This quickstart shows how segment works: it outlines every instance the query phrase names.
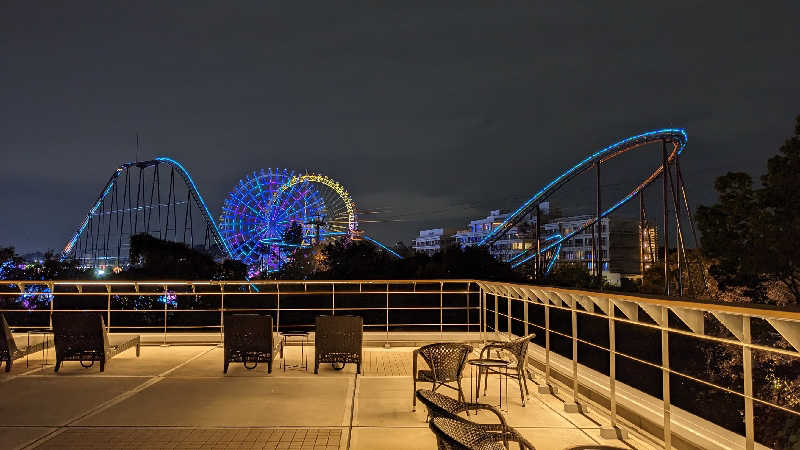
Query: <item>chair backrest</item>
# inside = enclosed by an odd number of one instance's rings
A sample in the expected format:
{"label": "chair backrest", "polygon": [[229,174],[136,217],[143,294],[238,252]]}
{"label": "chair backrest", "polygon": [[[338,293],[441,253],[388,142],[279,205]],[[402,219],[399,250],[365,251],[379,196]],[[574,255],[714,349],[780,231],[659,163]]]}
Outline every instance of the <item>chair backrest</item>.
{"label": "chair backrest", "polygon": [[467,404],[453,398],[430,390],[420,389],[415,392],[416,398],[427,408],[431,417],[448,417],[453,418],[459,413],[468,409]]}
{"label": "chair backrest", "polygon": [[525,367],[530,340],[535,337],[534,333],[510,342],[505,346],[506,350],[513,354],[517,361],[517,368],[520,370]]}
{"label": "chair backrest", "polygon": [[436,380],[445,382],[459,379],[465,365],[468,355],[473,351],[473,347],[467,344],[455,343],[434,343],[419,348],[418,352],[423,358],[431,369]]}
{"label": "chair backrest", "polygon": [[429,425],[431,429],[437,437],[438,448],[446,450],[463,450],[504,449],[502,441],[498,441],[497,436],[483,429],[474,423],[460,418],[440,417],[435,417],[430,420]]}
{"label": "chair backrest", "polygon": [[360,354],[362,349],[363,333],[363,318],[359,316],[326,316],[317,316],[315,322],[315,347],[320,353],[338,352]]}
{"label": "chair backrest", "polygon": [[54,312],[52,317],[54,341],[57,355],[72,355],[88,351],[105,354],[105,350],[109,347],[108,337],[101,313],[91,312]]}
{"label": "chair backrest", "polygon": [[233,350],[245,352],[262,352],[271,354],[273,346],[273,324],[272,317],[268,315],[244,314],[233,314],[226,318],[224,325],[224,345],[226,350]]}
{"label": "chair backrest", "polygon": [[17,352],[17,348],[9,327],[5,318],[3,314],[0,314],[0,326],[3,328],[0,331],[0,353],[8,352],[9,355],[13,355]]}

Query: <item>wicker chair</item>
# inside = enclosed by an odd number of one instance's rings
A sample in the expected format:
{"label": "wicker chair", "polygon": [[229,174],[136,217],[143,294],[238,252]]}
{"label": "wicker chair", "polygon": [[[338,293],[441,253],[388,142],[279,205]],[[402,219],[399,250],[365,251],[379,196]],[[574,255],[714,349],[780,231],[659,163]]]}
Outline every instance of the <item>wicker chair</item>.
{"label": "wicker chair", "polygon": [[[529,394],[527,383],[527,379],[529,375],[527,367],[527,354],[530,340],[535,337],[535,333],[530,335],[507,342],[501,341],[491,341],[482,348],[480,355],[480,359],[489,358],[492,350],[509,353],[515,361],[515,365],[508,367],[508,377],[517,380],[519,385],[522,404],[523,408],[526,404],[526,399]],[[484,375],[484,395],[486,395],[488,380],[488,373],[499,373],[491,368],[485,367],[480,370],[478,376],[477,385],[479,390],[481,375]]]}
{"label": "wicker chair", "polygon": [[344,364],[349,363],[356,364],[358,374],[361,374],[363,330],[363,318],[356,316],[317,316],[315,324],[315,362],[314,373],[317,374],[320,363]]}
{"label": "wicker chair", "polygon": [[271,316],[263,316],[252,314],[235,314],[230,316],[225,320],[224,333],[224,365],[223,372],[227,373],[230,362],[241,362],[247,370],[255,369],[259,363],[267,363],[267,373],[272,373],[272,363],[276,358],[276,353],[280,348],[279,339],[275,339],[273,332],[273,322]]}
{"label": "wicker chair", "polygon": [[57,372],[64,361],[79,361],[84,368],[90,368],[96,360],[100,362],[100,372],[104,371],[106,364],[115,356],[126,350],[136,346],[136,356],[139,357],[141,341],[139,335],[121,335],[109,336],[101,314],[88,312],[57,312],[52,315],[53,330],[56,354],[56,360],[54,371]]}
{"label": "wicker chair", "polygon": [[39,335],[37,338],[38,342],[30,345],[22,345],[22,342],[16,342],[11,332],[4,315],[0,314],[0,327],[3,327],[0,331],[0,366],[4,360],[6,364],[5,372],[10,372],[14,360],[42,350],[50,345],[50,341],[43,339]]}
{"label": "wicker chair", "polygon": [[[503,415],[498,409],[488,404],[462,402],[436,392],[422,389],[416,392],[416,397],[427,407],[432,429],[437,436],[438,448],[443,449],[483,448],[495,449],[508,448],[508,441],[519,442],[520,448],[531,449],[535,448],[521,434],[507,424]],[[482,423],[477,424],[458,416],[459,413],[482,409],[488,410],[497,416],[499,423],[495,424]],[[443,418],[459,422],[455,424],[438,422],[435,427],[432,421]]]}
{"label": "wicker chair", "polygon": [[[414,390],[412,408],[416,412],[416,385],[418,381],[432,383],[432,389],[434,393],[438,387],[443,386],[450,388],[458,392],[460,400],[465,400],[461,382],[462,375],[468,355],[473,351],[473,347],[467,344],[451,343],[435,343],[421,347],[413,352],[412,368],[413,386]],[[417,370],[418,356],[422,356],[430,369]],[[455,387],[447,383],[456,383]]]}
{"label": "wicker chair", "polygon": [[520,450],[535,450],[534,446],[517,432],[509,427],[507,431],[493,432],[487,430],[485,425],[476,423],[460,418],[454,418],[438,417],[431,420],[429,425],[437,437],[438,450],[505,450],[509,448],[508,441],[518,442]]}

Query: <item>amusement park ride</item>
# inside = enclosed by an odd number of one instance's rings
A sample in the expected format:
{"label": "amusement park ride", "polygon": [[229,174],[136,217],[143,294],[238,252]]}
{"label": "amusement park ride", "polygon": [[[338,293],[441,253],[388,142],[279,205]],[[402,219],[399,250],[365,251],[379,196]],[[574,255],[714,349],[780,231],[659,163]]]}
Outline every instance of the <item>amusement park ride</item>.
{"label": "amusement park ride", "polygon": [[[219,221],[215,220],[190,174],[179,161],[166,157],[159,157],[152,160],[126,163],[115,170],[61,254],[61,259],[74,258],[87,267],[112,267],[116,270],[128,263],[129,237],[138,233],[148,233],[162,239],[180,241],[192,247],[201,242],[202,248],[218,256],[241,261],[249,266],[252,273],[277,271],[297,248],[344,237],[370,242],[398,258],[399,254],[364,233],[358,226],[357,211],[351,196],[340,183],[322,174],[298,173],[285,169],[271,169],[256,171],[239,181],[226,198]],[[510,261],[514,268],[527,263],[537,275],[548,274],[559,254],[561,246],[576,235],[589,230],[599,238],[599,221],[638,196],[640,211],[640,234],[647,228],[643,197],[645,189],[660,177],[663,181],[663,258],[665,279],[669,280],[668,264],[670,217],[670,202],[674,213],[678,269],[677,284],[680,295],[683,291],[683,267],[688,263],[683,232],[681,228],[681,210],[685,210],[696,243],[697,238],[678,158],[686,148],[687,136],[683,129],[662,129],[629,137],[591,154],[549,182],[487,234],[478,245],[489,247],[534,213],[540,225],[539,206],[566,184],[580,175],[595,170],[595,215],[570,233],[542,236],[539,224],[535,228],[535,246],[517,253]],[[603,164],[629,151],[653,143],[661,143],[660,164],[625,196],[604,209],[601,202],[600,175]],[[286,235],[292,224],[299,224],[303,229],[300,242],[287,242]],[[597,239],[593,239],[592,268],[598,276],[601,266]],[[202,226],[194,226],[195,209],[202,219]],[[641,262],[643,242],[651,239],[643,239],[639,246]],[[167,176],[169,181],[163,187],[161,179]],[[669,294],[669,281],[665,285],[665,293]],[[175,183],[176,173],[183,183]]]}

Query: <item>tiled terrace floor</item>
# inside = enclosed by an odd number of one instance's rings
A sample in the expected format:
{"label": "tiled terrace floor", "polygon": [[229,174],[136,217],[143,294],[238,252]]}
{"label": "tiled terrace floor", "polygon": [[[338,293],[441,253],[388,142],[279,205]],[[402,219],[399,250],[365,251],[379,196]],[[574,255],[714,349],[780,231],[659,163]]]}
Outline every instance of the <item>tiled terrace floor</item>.
{"label": "tiled terrace floor", "polygon": [[[435,440],[426,423],[424,406],[412,413],[411,348],[365,348],[364,374],[357,377],[353,366],[337,372],[328,365],[321,366],[319,375],[313,375],[313,349],[305,348],[310,363],[309,372],[293,369],[283,372],[278,362],[269,376],[264,366],[248,372],[240,364],[232,365],[227,376],[222,375],[222,348],[214,346],[143,347],[140,359],[131,349],[113,360],[102,375],[96,366],[85,370],[77,362],[65,363],[58,375],[35,354],[27,368],[25,359],[18,359],[10,375],[0,371],[0,448],[146,448],[435,449]],[[540,449],[564,449],[582,446],[611,446],[624,449],[653,448],[634,434],[626,442],[600,438],[600,426],[606,422],[600,416],[563,413],[562,399],[532,392],[527,406],[523,409],[515,382],[509,384],[511,404],[507,419]],[[498,388],[495,377],[491,377],[486,402],[498,403]],[[300,347],[288,347],[286,357],[289,364],[300,362]],[[52,348],[48,355],[49,364],[53,362]],[[484,412],[477,419],[490,420]],[[464,378],[467,390],[470,378]]]}

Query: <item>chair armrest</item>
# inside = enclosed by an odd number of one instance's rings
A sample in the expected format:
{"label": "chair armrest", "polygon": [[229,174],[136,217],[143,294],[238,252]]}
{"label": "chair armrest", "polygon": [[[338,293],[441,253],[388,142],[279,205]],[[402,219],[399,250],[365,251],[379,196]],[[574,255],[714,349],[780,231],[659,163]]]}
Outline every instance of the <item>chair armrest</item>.
{"label": "chair armrest", "polygon": [[480,354],[480,358],[483,359],[484,357],[484,352],[486,352],[488,357],[489,355],[490,357],[489,350],[493,349],[500,350],[505,350],[507,343],[498,341],[490,341],[490,343],[486,344],[481,350]]}
{"label": "chair armrest", "polygon": [[452,412],[455,414],[466,411],[473,410],[478,410],[482,409],[490,411],[494,413],[498,418],[500,423],[498,424],[504,429],[508,429],[508,426],[504,417],[500,411],[495,407],[491,405],[482,403],[468,403],[464,402],[457,410]]}

